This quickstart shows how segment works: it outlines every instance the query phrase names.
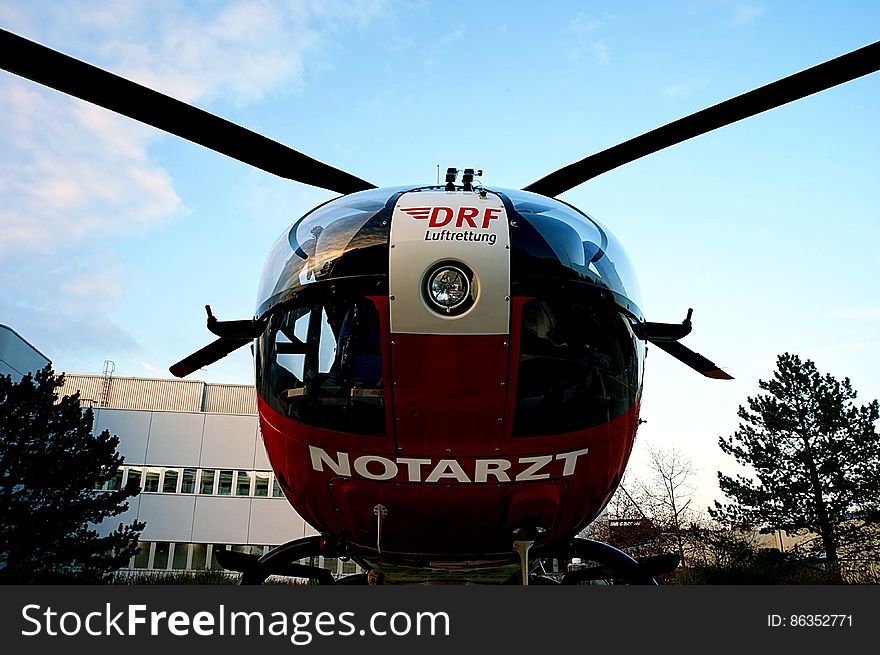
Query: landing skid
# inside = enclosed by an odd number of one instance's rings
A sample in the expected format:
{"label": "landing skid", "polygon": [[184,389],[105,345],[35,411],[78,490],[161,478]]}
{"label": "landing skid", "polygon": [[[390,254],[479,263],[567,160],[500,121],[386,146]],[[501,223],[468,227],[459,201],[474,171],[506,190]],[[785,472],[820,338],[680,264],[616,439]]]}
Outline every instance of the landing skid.
{"label": "landing skid", "polygon": [[[679,564],[678,555],[667,555],[637,559],[610,545],[589,539],[574,538],[566,546],[549,550],[536,547],[535,559],[529,559],[529,548],[520,543],[514,547],[516,556],[520,563],[519,572],[508,580],[508,584],[553,585],[576,585],[602,580],[615,584],[658,585],[656,577],[673,571]],[[299,561],[320,556],[329,557],[351,556],[344,544],[331,538],[313,536],[298,539],[277,547],[260,557],[231,551],[220,551],[216,554],[218,562],[226,569],[243,573],[239,584],[246,585],[264,584],[270,576],[287,576],[310,580],[313,584],[362,585],[382,584],[382,574],[375,571],[350,575],[337,579],[327,570],[316,566],[298,563]],[[548,573],[543,569],[543,562],[552,559],[568,562],[575,558],[595,563],[591,566],[565,572],[561,578]],[[370,568],[366,562],[357,561],[364,568]],[[450,575],[443,583],[453,582]],[[460,582],[468,582],[467,576],[463,576]]]}
{"label": "landing skid", "polygon": [[345,555],[345,550],[342,545],[332,539],[314,536],[299,539],[280,545],[262,556],[252,555],[230,551],[220,551],[216,553],[218,563],[226,569],[242,573],[239,585],[257,585],[265,583],[270,576],[280,576],[300,578],[308,580],[315,584],[368,584],[366,574],[349,575],[336,580],[330,571],[316,566],[298,563],[299,560],[320,556],[329,557],[340,557]]}
{"label": "landing skid", "polygon": [[589,539],[573,538],[569,545],[554,557],[568,561],[577,558],[596,563],[595,566],[569,571],[563,576],[560,584],[567,585],[578,584],[598,580],[609,580],[615,584],[658,585],[656,577],[672,572],[680,562],[679,556],[674,554],[636,559],[621,550],[602,542]]}

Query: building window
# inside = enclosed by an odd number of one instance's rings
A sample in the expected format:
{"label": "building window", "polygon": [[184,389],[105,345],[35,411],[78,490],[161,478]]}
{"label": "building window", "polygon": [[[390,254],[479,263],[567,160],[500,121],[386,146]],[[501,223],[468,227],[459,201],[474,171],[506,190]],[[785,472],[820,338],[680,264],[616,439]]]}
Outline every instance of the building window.
{"label": "building window", "polygon": [[259,557],[264,554],[264,549],[262,546],[244,545],[235,545],[231,547],[231,551],[253,555]]}
{"label": "building window", "polygon": [[144,481],[144,492],[158,492],[160,475],[160,469],[158,468],[150,467],[146,469]]}
{"label": "building window", "polygon": [[140,490],[141,486],[142,469],[139,467],[128,467],[127,473],[127,477],[126,486],[133,486]]}
{"label": "building window", "polygon": [[268,496],[269,480],[269,473],[265,472],[256,472],[255,477],[254,496],[260,497],[264,497]]}
{"label": "building window", "polygon": [[249,496],[251,493],[251,473],[246,471],[237,471],[236,476],[236,496]]}
{"label": "building window", "polygon": [[196,469],[184,469],[182,479],[180,493],[191,494],[195,492]]}
{"label": "building window", "polygon": [[163,493],[176,493],[179,475],[179,471],[175,469],[165,469],[162,488]]}
{"label": "building window", "polygon": [[213,494],[216,470],[206,469],[201,471],[199,494]]}
{"label": "building window", "polygon": [[188,568],[188,558],[190,545],[185,543],[175,543],[173,546],[173,559],[172,568],[178,570],[184,570]]}
{"label": "building window", "polygon": [[170,550],[170,543],[166,542],[157,542],[155,546],[152,569],[165,570],[169,567],[168,566]]}
{"label": "building window", "polygon": [[211,469],[149,467],[142,466],[120,467],[114,478],[107,482],[104,488],[108,490],[120,489],[124,480],[126,485],[131,484],[146,492],[161,492],[165,494],[198,494],[246,497],[263,497],[284,498],[283,493],[275,477],[269,471],[254,471],[225,469],[221,470]]}
{"label": "building window", "polygon": [[272,497],[282,497],[282,494],[283,495],[276,479],[273,478],[272,493]]}
{"label": "building window", "polygon": [[138,569],[147,569],[149,566],[150,551],[151,547],[151,542],[139,542],[138,545],[139,549],[135,556],[133,568]]}
{"label": "building window", "polygon": [[219,475],[218,492],[217,490],[218,495],[230,495],[232,490],[233,470],[221,470]]}
{"label": "building window", "polygon": [[122,481],[124,473],[124,467],[119,467],[116,472],[116,475],[107,482],[106,488],[110,491],[114,491],[120,489],[122,485]]}
{"label": "building window", "polygon": [[203,544],[191,544],[192,553],[191,568],[193,570],[203,570],[206,568],[207,552],[207,545]]}

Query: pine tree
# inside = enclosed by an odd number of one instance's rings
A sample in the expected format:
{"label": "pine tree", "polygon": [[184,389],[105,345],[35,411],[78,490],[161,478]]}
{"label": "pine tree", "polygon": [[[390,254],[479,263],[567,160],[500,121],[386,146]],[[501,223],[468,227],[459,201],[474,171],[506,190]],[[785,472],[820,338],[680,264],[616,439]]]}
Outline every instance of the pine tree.
{"label": "pine tree", "polygon": [[136,489],[99,490],[115,476],[124,459],[117,451],[118,438],[105,431],[98,435],[92,435],[93,416],[91,410],[81,410],[78,394],[58,398],[64,375],[57,377],[49,366],[32,376],[28,374],[17,384],[8,376],[0,376],[0,581],[8,583],[101,582],[127,562],[137,549],[137,539],[145,523],[119,524],[115,530],[102,536],[94,526],[128,509],[126,499],[138,494]]}
{"label": "pine tree", "polygon": [[784,530],[793,535],[819,535],[805,543],[805,549],[825,556],[834,579],[839,580],[839,558],[846,554],[865,554],[878,548],[876,527],[880,524],[880,437],[875,428],[878,417],[878,401],[857,407],[853,402],[857,395],[847,377],[842,382],[829,375],[821,375],[813,362],[787,353],[777,357],[777,368],[771,381],[759,381],[759,387],[767,393],[748,399],[749,410],[740,406],[738,415],[742,422],[732,437],[719,439],[720,448],[740,463],[754,469],[754,479],[739,475],[734,478],[718,473],[720,489],[734,502],[724,505],[717,502],[711,516],[728,524],[759,527],[764,532]]}

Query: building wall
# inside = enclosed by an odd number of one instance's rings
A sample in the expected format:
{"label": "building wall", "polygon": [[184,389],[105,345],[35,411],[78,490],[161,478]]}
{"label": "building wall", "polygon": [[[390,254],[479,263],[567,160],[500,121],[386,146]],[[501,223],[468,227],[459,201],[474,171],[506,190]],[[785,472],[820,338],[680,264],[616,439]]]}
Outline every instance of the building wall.
{"label": "building wall", "polygon": [[[96,376],[67,374],[62,394],[80,393],[81,403],[94,409],[94,432],[108,431],[119,438],[118,450],[125,458],[124,466],[108,486],[117,487],[137,477],[142,490],[125,513],[105,520],[98,529],[105,533],[134,520],[147,522],[141,536],[141,552],[130,562],[131,568],[161,570],[218,568],[212,553],[219,547],[257,554],[294,539],[317,534],[287,502],[276,483],[261,439],[256,412],[256,394],[253,386],[208,384],[196,381]],[[352,564],[333,561],[323,563],[337,573],[350,572],[343,567]]]}
{"label": "building wall", "polygon": [[[118,449],[126,460],[120,484],[126,485],[133,469],[140,474],[141,495],[131,501],[129,511],[105,521],[104,531],[114,530],[121,521],[144,520],[147,524],[141,539],[148,541],[249,545],[274,545],[315,533],[293,509],[278,490],[273,498],[274,478],[259,434],[257,416],[225,415],[199,413],[95,408],[95,432],[106,430],[120,438]],[[192,493],[182,492],[184,471],[192,471],[195,476],[195,487]],[[267,496],[256,496],[256,474],[267,480]],[[238,479],[249,478],[250,491],[238,496]],[[211,492],[204,493],[199,483],[210,475],[212,482]],[[220,483],[223,476],[231,477],[232,486],[227,492]],[[156,490],[152,491],[148,485],[148,474],[155,477]],[[173,476],[175,489],[166,491],[166,481]]]}
{"label": "building wall", "polygon": [[50,360],[11,328],[0,323],[0,375],[11,375],[14,382],[18,382],[26,373],[33,373],[49,364]]}

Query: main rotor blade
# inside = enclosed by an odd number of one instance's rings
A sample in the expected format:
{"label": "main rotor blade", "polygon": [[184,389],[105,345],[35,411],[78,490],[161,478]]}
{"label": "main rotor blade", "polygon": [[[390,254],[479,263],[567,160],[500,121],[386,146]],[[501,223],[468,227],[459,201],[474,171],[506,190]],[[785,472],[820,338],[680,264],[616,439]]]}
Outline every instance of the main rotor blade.
{"label": "main rotor blade", "polygon": [[250,338],[237,338],[221,337],[204,347],[171,366],[169,370],[176,377],[185,377],[199,369],[215,362],[225,357],[234,351],[252,341]]}
{"label": "main rotor blade", "polygon": [[155,127],[281,177],[344,194],[371,188],[375,185],[309,157],[282,144],[200,109],[4,30],[0,29],[0,68]]}
{"label": "main rotor blade", "polygon": [[649,339],[649,342],[698,372],[707,377],[717,379],[730,380],[735,379],[705,357],[676,341],[655,341]]}
{"label": "main rotor blade", "polygon": [[718,104],[663,126],[564,167],[526,186],[524,190],[554,197],[608,171],[668,147],[738,121],[877,71],[880,67],[880,41]]}

